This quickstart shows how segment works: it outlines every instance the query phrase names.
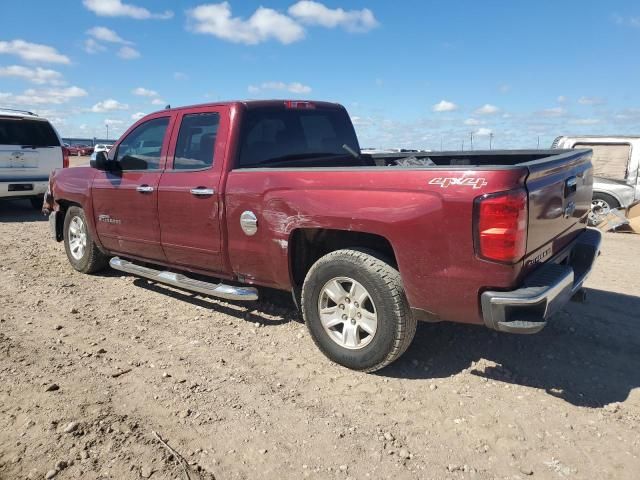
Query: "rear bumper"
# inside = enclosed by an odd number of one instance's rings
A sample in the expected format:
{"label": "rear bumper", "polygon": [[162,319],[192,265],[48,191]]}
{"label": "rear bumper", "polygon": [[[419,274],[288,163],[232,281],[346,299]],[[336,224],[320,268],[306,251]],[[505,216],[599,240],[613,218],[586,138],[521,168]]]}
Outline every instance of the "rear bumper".
{"label": "rear bumper", "polygon": [[47,191],[48,185],[48,178],[36,178],[33,179],[0,180],[0,198],[23,198],[39,196],[43,195]]}
{"label": "rear bumper", "polygon": [[485,325],[492,329],[504,332],[527,334],[539,332],[546,325],[548,317],[559,310],[575,295],[581,291],[583,284],[590,272],[599,253],[602,235],[597,229],[587,229],[564,250],[525,279],[521,288],[511,291],[486,291],[481,294],[482,313]]}

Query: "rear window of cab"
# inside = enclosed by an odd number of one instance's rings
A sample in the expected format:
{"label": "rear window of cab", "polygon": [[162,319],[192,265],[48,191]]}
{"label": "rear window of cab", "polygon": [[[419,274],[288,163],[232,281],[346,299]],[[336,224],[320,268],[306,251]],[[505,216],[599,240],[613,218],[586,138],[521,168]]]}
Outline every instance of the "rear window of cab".
{"label": "rear window of cab", "polygon": [[45,120],[36,120],[17,118],[0,118],[0,145],[44,147],[60,146],[60,142],[55,131],[49,122]]}

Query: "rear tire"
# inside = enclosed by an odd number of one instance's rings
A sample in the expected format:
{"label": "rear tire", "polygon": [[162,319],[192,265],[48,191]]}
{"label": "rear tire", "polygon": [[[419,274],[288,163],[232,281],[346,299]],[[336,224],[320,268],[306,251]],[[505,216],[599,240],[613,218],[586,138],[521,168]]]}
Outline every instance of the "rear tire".
{"label": "rear tire", "polygon": [[329,253],[317,261],[310,269],[305,279],[302,291],[302,305],[303,315],[311,336],[318,347],[329,359],[350,369],[367,372],[373,372],[383,368],[399,358],[407,349],[415,335],[416,321],[411,312],[398,271],[372,252],[344,249]]}
{"label": "rear tire", "polygon": [[67,211],[65,216],[63,229],[65,250],[69,261],[75,270],[88,274],[97,272],[104,269],[108,263],[109,257],[100,251],[92,238],[87,226],[85,214],[82,208],[75,206],[71,206]]}

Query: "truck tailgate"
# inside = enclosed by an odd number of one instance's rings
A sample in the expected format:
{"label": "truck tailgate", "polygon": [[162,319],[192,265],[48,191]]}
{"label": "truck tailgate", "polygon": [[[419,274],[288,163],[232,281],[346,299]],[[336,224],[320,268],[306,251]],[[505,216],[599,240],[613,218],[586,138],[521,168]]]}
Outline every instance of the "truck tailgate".
{"label": "truck tailgate", "polygon": [[525,266],[544,262],[572,240],[586,225],[586,218],[590,209],[593,183],[591,157],[591,150],[582,150],[564,151],[559,155],[534,161],[527,164],[529,174],[526,180],[526,187],[528,191],[529,207],[527,254],[525,258]]}

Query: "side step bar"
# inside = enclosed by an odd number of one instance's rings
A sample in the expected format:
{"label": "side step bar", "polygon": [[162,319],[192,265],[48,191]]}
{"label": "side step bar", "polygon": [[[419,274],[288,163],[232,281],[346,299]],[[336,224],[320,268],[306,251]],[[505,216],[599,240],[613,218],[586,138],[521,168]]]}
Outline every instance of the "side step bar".
{"label": "side step bar", "polygon": [[215,284],[198,280],[192,279],[181,274],[167,271],[163,271],[141,266],[114,256],[109,263],[112,268],[121,271],[162,283],[187,290],[224,299],[228,300],[245,301],[254,301],[258,299],[258,294],[257,289],[252,287],[232,286],[221,283]]}

